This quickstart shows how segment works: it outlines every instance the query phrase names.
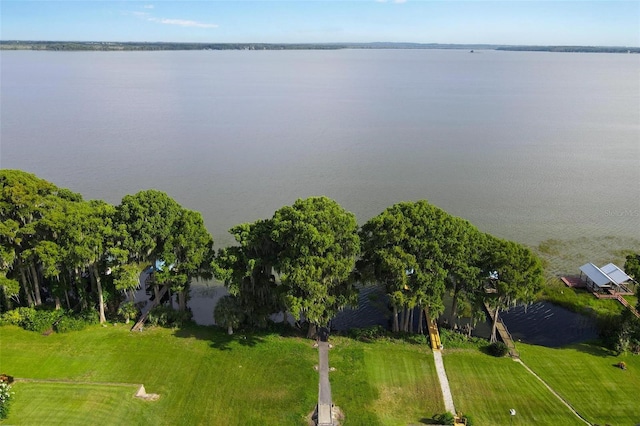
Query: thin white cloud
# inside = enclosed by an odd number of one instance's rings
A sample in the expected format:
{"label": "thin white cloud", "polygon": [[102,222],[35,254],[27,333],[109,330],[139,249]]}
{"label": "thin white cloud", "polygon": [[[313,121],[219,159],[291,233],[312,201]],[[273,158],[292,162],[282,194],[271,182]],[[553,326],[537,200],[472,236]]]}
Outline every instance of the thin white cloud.
{"label": "thin white cloud", "polygon": [[[181,19],[159,18],[154,16],[149,12],[136,11],[132,11],[124,14],[129,14],[135,16],[140,19],[161,24],[195,28],[218,28],[220,25],[190,20]],[[154,5],[148,5],[152,7],[145,6],[145,9],[152,9]]]}
{"label": "thin white cloud", "polygon": [[146,9],[153,9],[156,7],[152,4],[146,4],[148,5],[144,5],[143,8]]}
{"label": "thin white cloud", "polygon": [[149,18],[150,21],[157,22],[162,24],[182,26],[185,27],[208,28],[216,28],[219,26],[216,24],[212,24],[204,23],[196,21],[179,19],[155,18]]}
{"label": "thin white cloud", "polygon": [[394,0],[394,3],[397,4],[403,4],[407,2],[407,0]]}

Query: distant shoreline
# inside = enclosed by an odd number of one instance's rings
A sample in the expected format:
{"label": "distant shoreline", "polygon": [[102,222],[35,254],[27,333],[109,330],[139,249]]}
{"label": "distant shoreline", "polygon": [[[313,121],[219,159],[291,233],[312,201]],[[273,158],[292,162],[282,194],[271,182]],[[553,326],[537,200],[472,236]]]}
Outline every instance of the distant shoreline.
{"label": "distant shoreline", "polygon": [[36,41],[0,40],[0,50],[29,50],[52,51],[170,51],[193,50],[328,50],[351,49],[450,49],[474,51],[479,50],[518,51],[561,52],[604,53],[640,53],[640,47],[592,46],[545,46],[470,44],[406,43],[261,43],[184,43],[162,42],[87,42],[65,41]]}

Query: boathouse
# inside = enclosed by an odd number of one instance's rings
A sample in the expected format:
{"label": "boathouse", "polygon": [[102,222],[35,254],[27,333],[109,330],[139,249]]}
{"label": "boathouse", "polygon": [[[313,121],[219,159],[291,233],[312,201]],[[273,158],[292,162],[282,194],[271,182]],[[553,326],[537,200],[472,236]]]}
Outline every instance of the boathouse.
{"label": "boathouse", "polygon": [[626,285],[631,279],[626,273],[613,263],[610,263],[599,268],[592,263],[587,263],[579,268],[581,272],[580,277],[591,291],[625,293],[629,291]]}

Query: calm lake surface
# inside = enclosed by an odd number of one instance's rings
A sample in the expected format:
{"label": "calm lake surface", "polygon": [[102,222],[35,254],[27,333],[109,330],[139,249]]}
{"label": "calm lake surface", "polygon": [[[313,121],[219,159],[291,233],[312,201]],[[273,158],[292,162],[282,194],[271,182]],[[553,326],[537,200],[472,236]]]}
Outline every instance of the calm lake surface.
{"label": "calm lake surface", "polygon": [[200,211],[219,248],[234,242],[226,231],[235,224],[271,216],[275,210],[304,196],[327,195],[355,214],[361,224],[397,201],[426,199],[453,214],[469,220],[484,231],[532,245],[548,239],[572,239],[586,235],[601,237],[640,237],[640,55],[479,51],[473,54],[460,50],[340,50],[336,51],[0,52],[0,167],[22,169],[83,194],[88,199],[100,198],[117,205],[124,195],[153,187],[166,192],[187,208]]}

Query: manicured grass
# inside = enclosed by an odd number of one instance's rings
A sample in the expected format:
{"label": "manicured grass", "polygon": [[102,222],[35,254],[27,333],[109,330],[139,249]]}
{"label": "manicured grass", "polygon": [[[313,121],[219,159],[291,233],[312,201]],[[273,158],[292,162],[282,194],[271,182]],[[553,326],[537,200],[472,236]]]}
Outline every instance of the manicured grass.
{"label": "manicured grass", "polygon": [[[15,401],[7,423],[13,424],[90,424],[98,420],[106,424],[167,424],[264,425],[305,424],[305,416],[314,408],[317,398],[317,373],[312,369],[317,362],[317,354],[308,340],[270,335],[229,337],[213,328],[196,327],[175,331],[164,329],[147,329],[142,333],[130,333],[127,326],[110,326],[105,328],[97,326],[83,331],[45,336],[8,326],[0,328],[2,343],[0,354],[0,370],[18,378],[70,380],[86,383],[105,382],[144,384],[147,392],[161,394],[158,401],[139,401],[131,396],[137,388],[117,388],[95,385],[17,383]],[[28,399],[39,393],[38,411]],[[104,417],[96,418],[96,413],[110,413]],[[78,395],[78,404],[73,395]]]}
{"label": "manicured grass", "polygon": [[433,356],[428,346],[403,343],[394,343],[382,340],[371,343],[363,343],[343,338],[336,338],[330,354],[330,366],[337,368],[331,375],[333,402],[345,412],[345,425],[397,425],[418,424],[424,419],[431,419],[434,415],[443,413],[445,409],[434,364]]}
{"label": "manicured grass", "polygon": [[[455,404],[456,410],[472,416],[476,425],[585,425],[578,419],[534,377],[521,365],[509,358],[495,358],[476,349],[445,349],[443,358]],[[516,415],[512,420],[508,411],[512,408],[516,410]]]}
{"label": "manicured grass", "polygon": [[[312,367],[318,363],[318,354],[309,340],[296,337],[283,337],[277,334],[238,335],[231,337],[212,327],[192,327],[180,330],[149,328],[141,333],[132,333],[123,325],[97,326],[78,332],[45,336],[10,326],[1,327],[0,370],[17,378],[41,380],[15,383],[16,394],[7,424],[49,424],[82,425],[96,423],[111,425],[131,424],[148,425],[307,425],[306,417],[317,404],[318,374]],[[335,336],[329,358],[330,366],[337,368],[330,375],[334,402],[346,413],[345,425],[406,425],[445,412],[430,350],[426,346],[384,341],[365,343]],[[133,397],[137,389],[136,384],[144,384],[147,392],[161,395],[158,401],[143,401]]]}
{"label": "manicured grass", "polygon": [[123,419],[140,419],[146,424],[162,424],[161,414],[153,409],[155,403],[145,401],[132,397],[137,390],[137,386],[110,386],[58,383],[19,383],[14,384],[13,389],[17,396],[11,407],[11,415],[8,421],[12,424],[34,425],[43,424],[51,425],[88,424],[88,418],[99,419],[99,424],[110,425],[123,424]]}
{"label": "manicured grass", "polygon": [[[522,360],[548,383],[552,388],[570,402],[573,407],[590,422],[598,424],[625,425],[640,424],[640,404],[637,399],[640,388],[640,356],[632,355],[613,356],[607,351],[596,346],[583,343],[560,349],[554,349],[531,345],[517,344]],[[628,366],[624,371],[614,365],[623,360]]]}

